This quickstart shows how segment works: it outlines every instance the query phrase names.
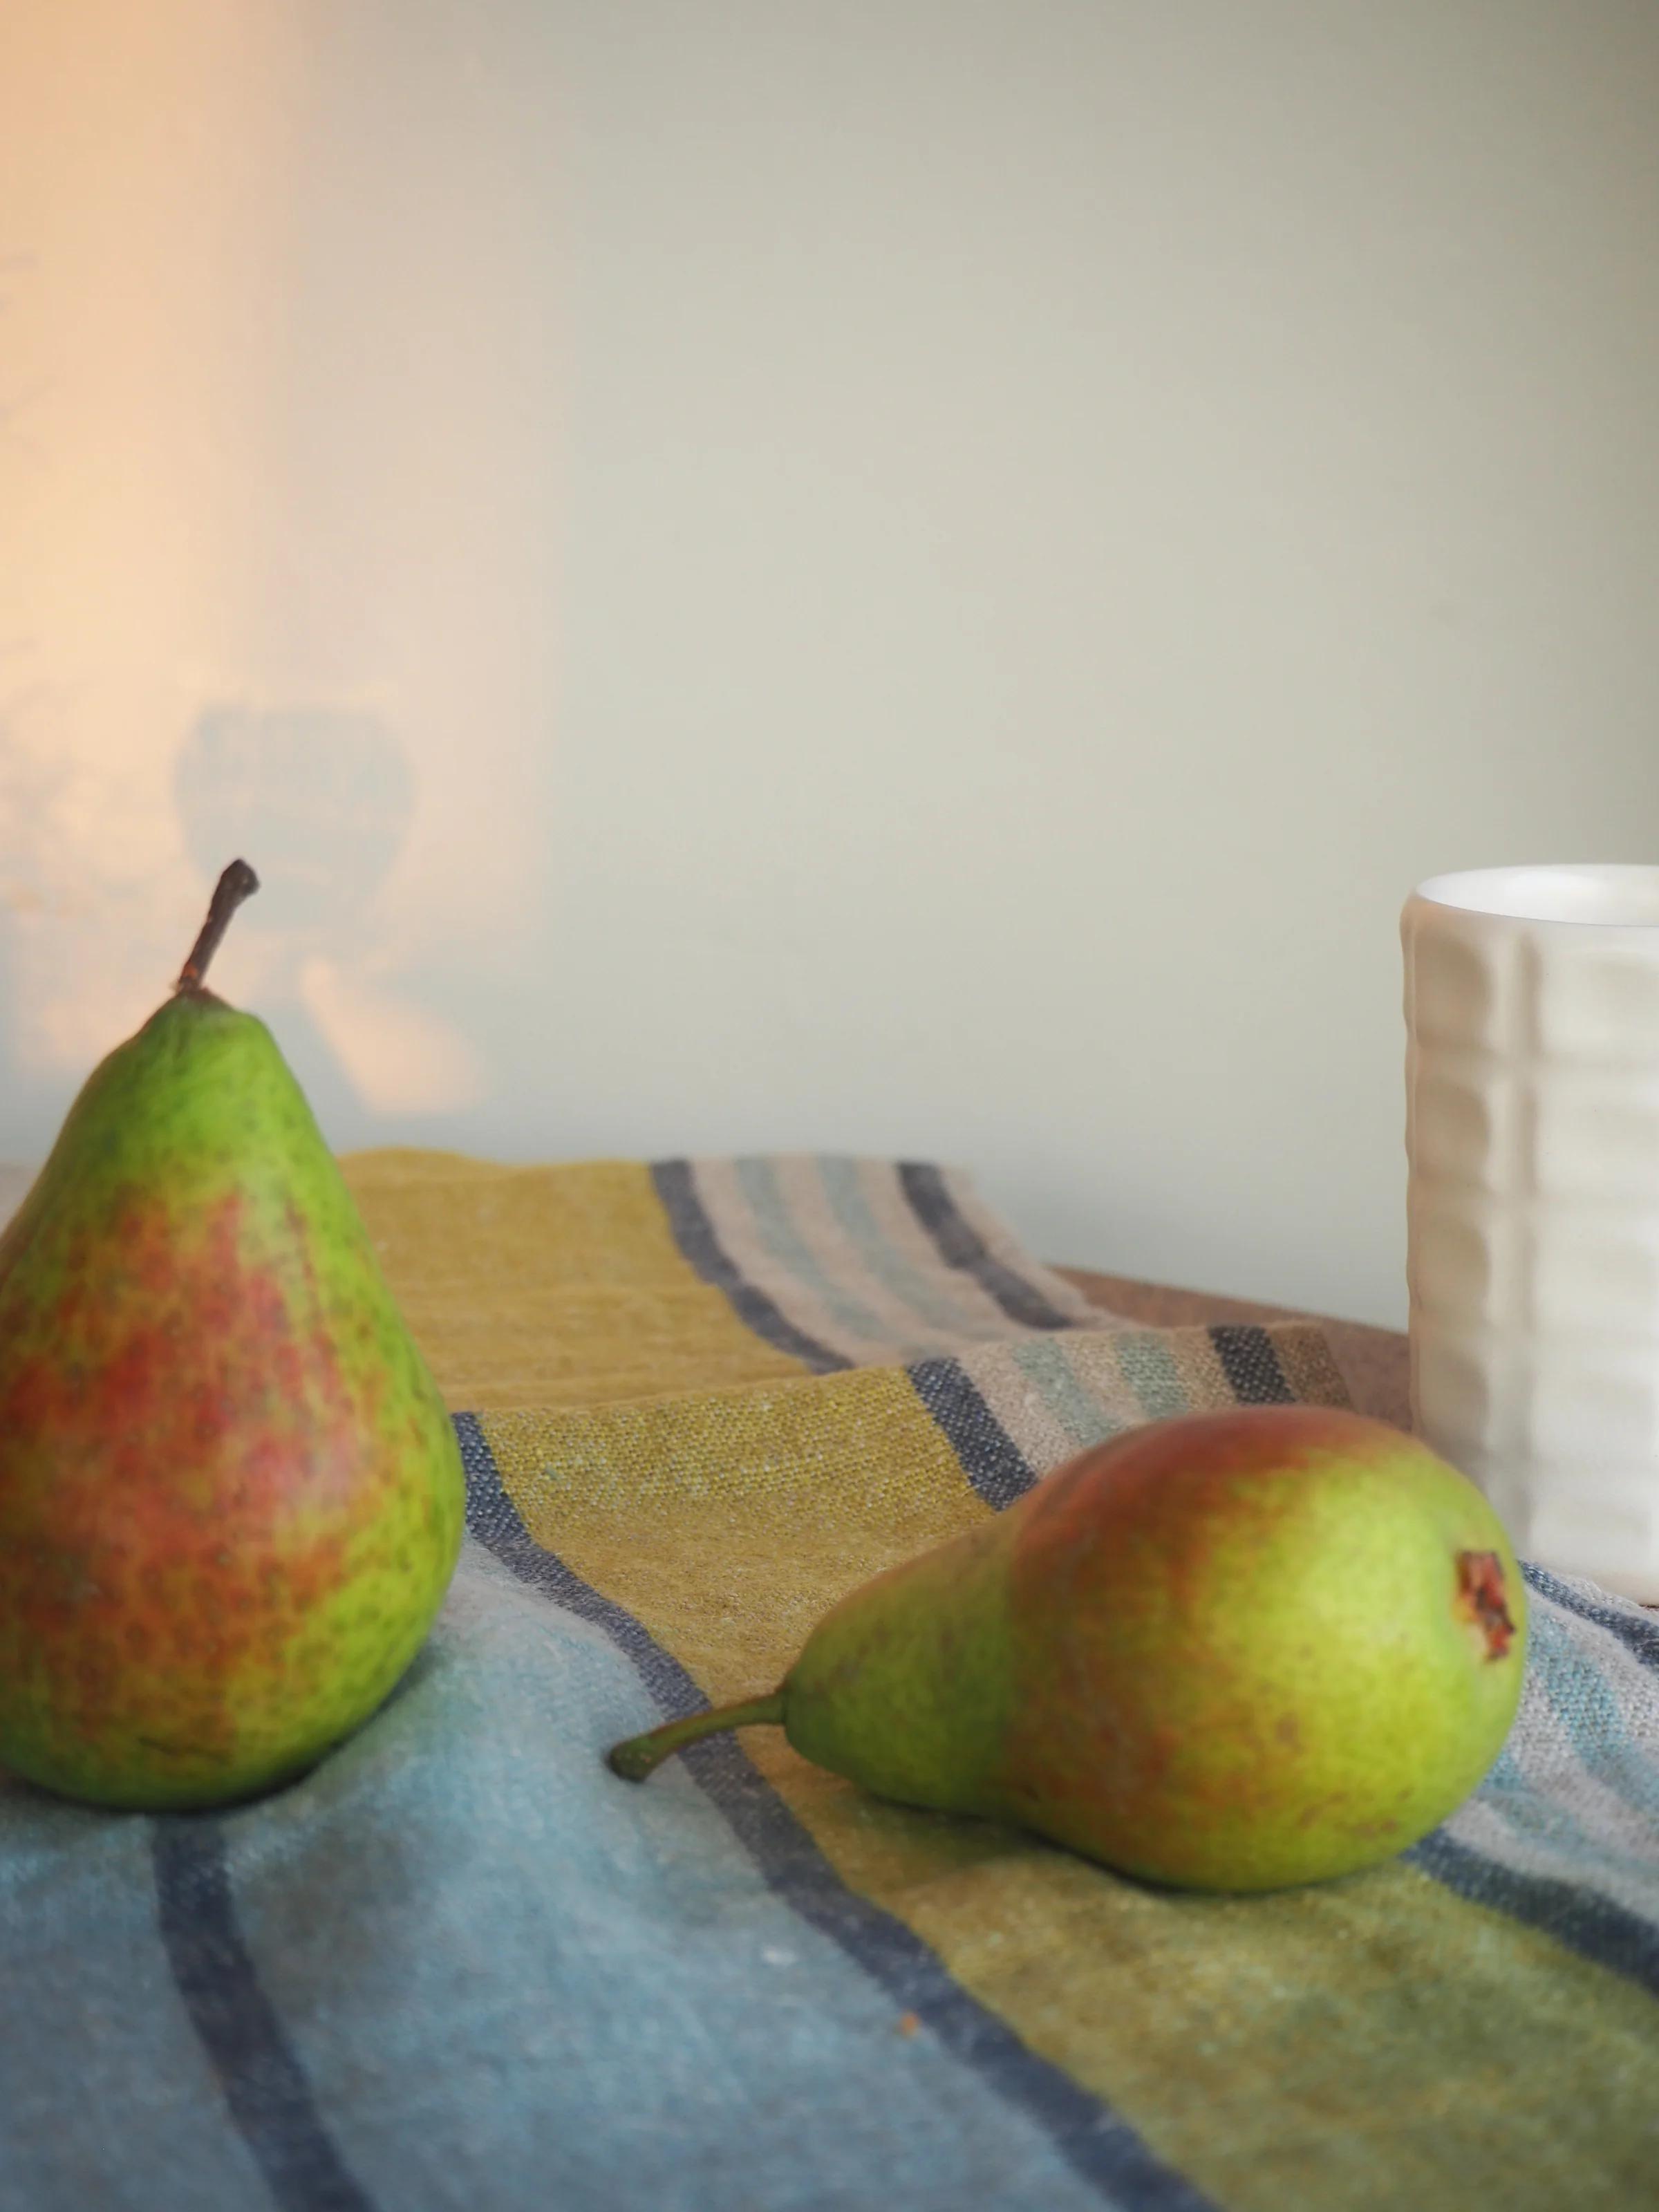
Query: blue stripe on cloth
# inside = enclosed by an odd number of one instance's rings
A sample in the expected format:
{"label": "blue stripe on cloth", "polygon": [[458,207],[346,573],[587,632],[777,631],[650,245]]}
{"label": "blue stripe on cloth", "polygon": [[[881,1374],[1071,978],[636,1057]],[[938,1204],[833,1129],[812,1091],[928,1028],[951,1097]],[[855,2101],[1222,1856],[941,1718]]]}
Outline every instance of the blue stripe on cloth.
{"label": "blue stripe on cloth", "polygon": [[1295,1403],[1296,1396],[1286,1378],[1270,1337],[1260,1325],[1213,1324],[1207,1332],[1234,1394],[1242,1403]]}
{"label": "blue stripe on cloth", "polygon": [[899,1163],[899,1182],[909,1206],[948,1265],[969,1273],[1011,1319],[1026,1328],[1062,1330],[1075,1326],[1072,1317],[1058,1310],[1037,1288],[993,1255],[979,1234],[958,1208],[939,1170],[928,1163]]}
{"label": "blue stripe on cloth", "polygon": [[1493,1909],[1535,1929],[1588,1960],[1620,1974],[1659,1996],[1659,1927],[1571,1881],[1516,1871],[1458,1841],[1440,1828],[1407,1851],[1405,1858],[1468,1900]]}
{"label": "blue stripe on cloth", "polygon": [[763,1340],[820,1374],[847,1370],[853,1363],[798,1328],[768,1295],[749,1282],[723,1249],[696,1189],[691,1163],[682,1158],[653,1164],[650,1175],[681,1254],[702,1279],[722,1292],[741,1321]]}
{"label": "blue stripe on cloth", "polygon": [[801,1231],[779,1182],[775,1161],[766,1157],[740,1158],[732,1163],[739,1185],[753,1214],[757,1229],[773,1256],[811,1291],[842,1328],[874,1346],[890,1345],[894,1332],[846,1288],[845,1283],[822,1265]]}
{"label": "blue stripe on cloth", "polygon": [[271,2192],[227,2110],[225,2097],[171,1969],[158,1926],[153,1824],[146,1817],[73,1805],[20,1783],[0,1782],[0,2205],[8,2212],[273,2212]]}
{"label": "blue stripe on cloth", "polygon": [[[1643,1710],[1642,1741],[1631,1734],[1623,1702],[1589,1645],[1592,1643],[1577,1618],[1540,1592],[1546,1601],[1532,1607],[1528,1626],[1528,1665],[1529,1682],[1565,1738],[1585,1775],[1644,1818],[1643,1840],[1659,1844],[1659,1765],[1650,1732],[1651,1711]],[[1650,1849],[1635,1860],[1659,1899],[1659,1852]],[[1506,1753],[1516,1753],[1518,1767],[1525,1773],[1528,1765],[1523,1726],[1512,1733]],[[1527,1776],[1529,1792],[1560,1804],[1542,1776]],[[1587,1835],[1583,1848],[1590,1854],[1608,1849]],[[1558,1753],[1552,1745],[1546,1754],[1548,1770],[1556,1770]],[[1626,1859],[1630,1855],[1614,1846],[1608,1856]],[[1551,1771],[1548,1779],[1559,1783],[1559,1772]]]}
{"label": "blue stripe on cloth", "polygon": [[851,1241],[862,1264],[879,1283],[926,1324],[951,1338],[984,1338],[1003,1333],[990,1316],[967,1312],[952,1280],[913,1265],[903,1249],[884,1231],[860,1180],[860,1163],[854,1158],[819,1155],[816,1163],[818,1177],[836,1223]]}
{"label": "blue stripe on cloth", "polygon": [[1659,1674],[1659,1616],[1650,1619],[1625,1613],[1576,1589],[1539,1565],[1522,1562],[1522,1572],[1528,1583],[1559,1607],[1600,1627],[1617,1638],[1648,1668]]}
{"label": "blue stripe on cloth", "polygon": [[256,1972],[238,1925],[220,1825],[216,1819],[168,1815],[155,1820],[152,1853],[160,1933],[178,1990],[220,2085],[229,2112],[281,2212],[373,2212],[373,2201],[348,2169],[316,2109],[309,2083]]}
{"label": "blue stripe on cloth", "polygon": [[[1003,2021],[953,1980],[931,1948],[901,1921],[848,1888],[785,1803],[729,1735],[690,1746],[678,1755],[687,1771],[720,1812],[769,1887],[805,1923],[827,1937],[1000,2098],[1033,2121],[1076,2172],[1112,2202],[1145,2212],[1214,2212],[1209,2198],[1154,2155],[1130,2126],[1066,2073],[1029,2050]],[[481,1424],[474,1415],[454,1416],[467,1478],[469,1529],[521,1581],[605,1632],[636,1667],[649,1693],[666,1718],[705,1710],[708,1701],[692,1678],[632,1615],[594,1589],[532,1538],[503,1487]]]}
{"label": "blue stripe on cloth", "polygon": [[973,1487],[993,1508],[1001,1510],[1033,1486],[1035,1474],[957,1359],[937,1358],[915,1364],[906,1370],[918,1397],[945,1437]]}
{"label": "blue stripe on cloth", "polygon": [[1074,1451],[1090,1449],[1133,1425],[1133,1417],[1109,1410],[1082,1384],[1070,1360],[1069,1347],[1051,1334],[1014,1340],[1009,1346],[1014,1364],[1036,1389],[1043,1406],[1054,1419]]}
{"label": "blue stripe on cloth", "polygon": [[[1583,1816],[1596,1797],[1618,1795],[1605,1776],[1580,1769],[1576,1777],[1565,1762],[1546,1779],[1523,1767],[1513,1735],[1474,1796],[1448,1818],[1443,1831],[1453,1843],[1504,1872],[1560,1886],[1595,1905],[1604,1905],[1650,1929],[1659,1923],[1659,1872],[1651,1857],[1624,1848],[1617,1834],[1609,1835],[1605,1820],[1592,1827]],[[1586,1781],[1601,1787],[1570,1796],[1558,1793],[1570,1777],[1579,1790]],[[1552,1763],[1547,1750],[1540,1764],[1547,1771]],[[1571,1946],[1571,1932],[1563,1932],[1559,1940]],[[1643,1824],[1640,1817],[1631,1826],[1640,1834]]]}

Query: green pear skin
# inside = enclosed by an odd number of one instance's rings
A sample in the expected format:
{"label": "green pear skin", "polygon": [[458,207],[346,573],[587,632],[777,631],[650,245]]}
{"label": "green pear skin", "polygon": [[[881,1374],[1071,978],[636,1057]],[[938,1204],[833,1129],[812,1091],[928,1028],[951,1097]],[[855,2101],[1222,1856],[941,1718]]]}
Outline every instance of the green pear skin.
{"label": "green pear skin", "polygon": [[[0,1766],[65,1796],[106,1806],[185,1808],[243,1798],[305,1770],[379,1707],[419,1649],[448,1584],[460,1543],[465,1491],[456,1440],[441,1400],[385,1284],[364,1227],[304,1098],[265,1026],[201,988],[202,956],[158,1012],[93,1072],[74,1103],[44,1170],[0,1243]],[[254,885],[246,869],[228,905]]]}
{"label": "green pear skin", "polygon": [[823,1617],[774,1697],[666,1725],[612,1750],[613,1770],[639,1780],[670,1752],[719,1726],[778,1720],[803,1756],[890,1799],[1017,1823],[1112,1868],[1158,1884],[1208,1891],[1260,1892],[1346,1875],[1397,1854],[1445,1819],[1475,1788],[1499,1753],[1521,1698],[1526,1637],[1525,1586],[1502,1525],[1473,1484],[1407,1435],[1346,1410],[1286,1405],[1177,1417],[1128,1431],[1056,1470],[999,1516],[867,1582]]}

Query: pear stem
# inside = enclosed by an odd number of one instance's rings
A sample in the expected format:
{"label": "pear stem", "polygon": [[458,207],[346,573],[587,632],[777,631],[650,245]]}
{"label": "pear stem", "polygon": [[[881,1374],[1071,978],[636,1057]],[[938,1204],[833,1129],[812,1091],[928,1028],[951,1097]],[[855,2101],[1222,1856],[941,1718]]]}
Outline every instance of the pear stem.
{"label": "pear stem", "polygon": [[670,1723],[614,1746],[607,1755],[607,1764],[618,1777],[635,1782],[643,1781],[662,1761],[681,1748],[713,1733],[757,1723],[782,1724],[785,1717],[783,1692],[780,1689],[768,1696],[714,1708]]}
{"label": "pear stem", "polygon": [[259,889],[258,878],[252,867],[241,859],[234,860],[221,874],[211,899],[207,916],[178,979],[174,991],[199,991],[207,969],[234,913],[245,900]]}

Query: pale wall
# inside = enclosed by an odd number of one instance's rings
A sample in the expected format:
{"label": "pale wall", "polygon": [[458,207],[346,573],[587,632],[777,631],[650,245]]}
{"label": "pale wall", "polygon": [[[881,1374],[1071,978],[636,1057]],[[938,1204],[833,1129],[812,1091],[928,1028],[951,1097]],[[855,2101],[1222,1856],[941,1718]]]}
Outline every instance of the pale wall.
{"label": "pale wall", "polygon": [[184,952],[213,864],[243,846],[269,878],[223,957],[221,982],[269,1012],[337,1142],[440,1141],[515,1157],[823,1146],[961,1160],[1046,1255],[1395,1320],[1403,1313],[1398,904],[1431,871],[1520,857],[1659,858],[1659,9],[1607,3],[882,0],[9,0],[0,48],[0,1156],[38,1153],[88,1062],[148,1010]]}

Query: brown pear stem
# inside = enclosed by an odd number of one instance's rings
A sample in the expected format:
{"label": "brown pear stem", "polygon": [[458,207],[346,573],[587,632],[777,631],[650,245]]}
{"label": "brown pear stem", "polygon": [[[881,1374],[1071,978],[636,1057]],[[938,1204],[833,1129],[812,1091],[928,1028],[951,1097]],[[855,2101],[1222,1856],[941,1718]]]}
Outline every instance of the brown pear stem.
{"label": "brown pear stem", "polygon": [[671,1723],[614,1746],[607,1755],[607,1764],[618,1777],[635,1782],[643,1781],[662,1761],[683,1747],[715,1732],[758,1723],[782,1724],[785,1717],[783,1692],[780,1690],[763,1698],[718,1707]]}
{"label": "brown pear stem", "polygon": [[175,991],[199,990],[207,969],[234,913],[245,900],[259,889],[258,878],[252,867],[244,860],[237,858],[224,869],[215,889],[205,921],[177,981]]}

